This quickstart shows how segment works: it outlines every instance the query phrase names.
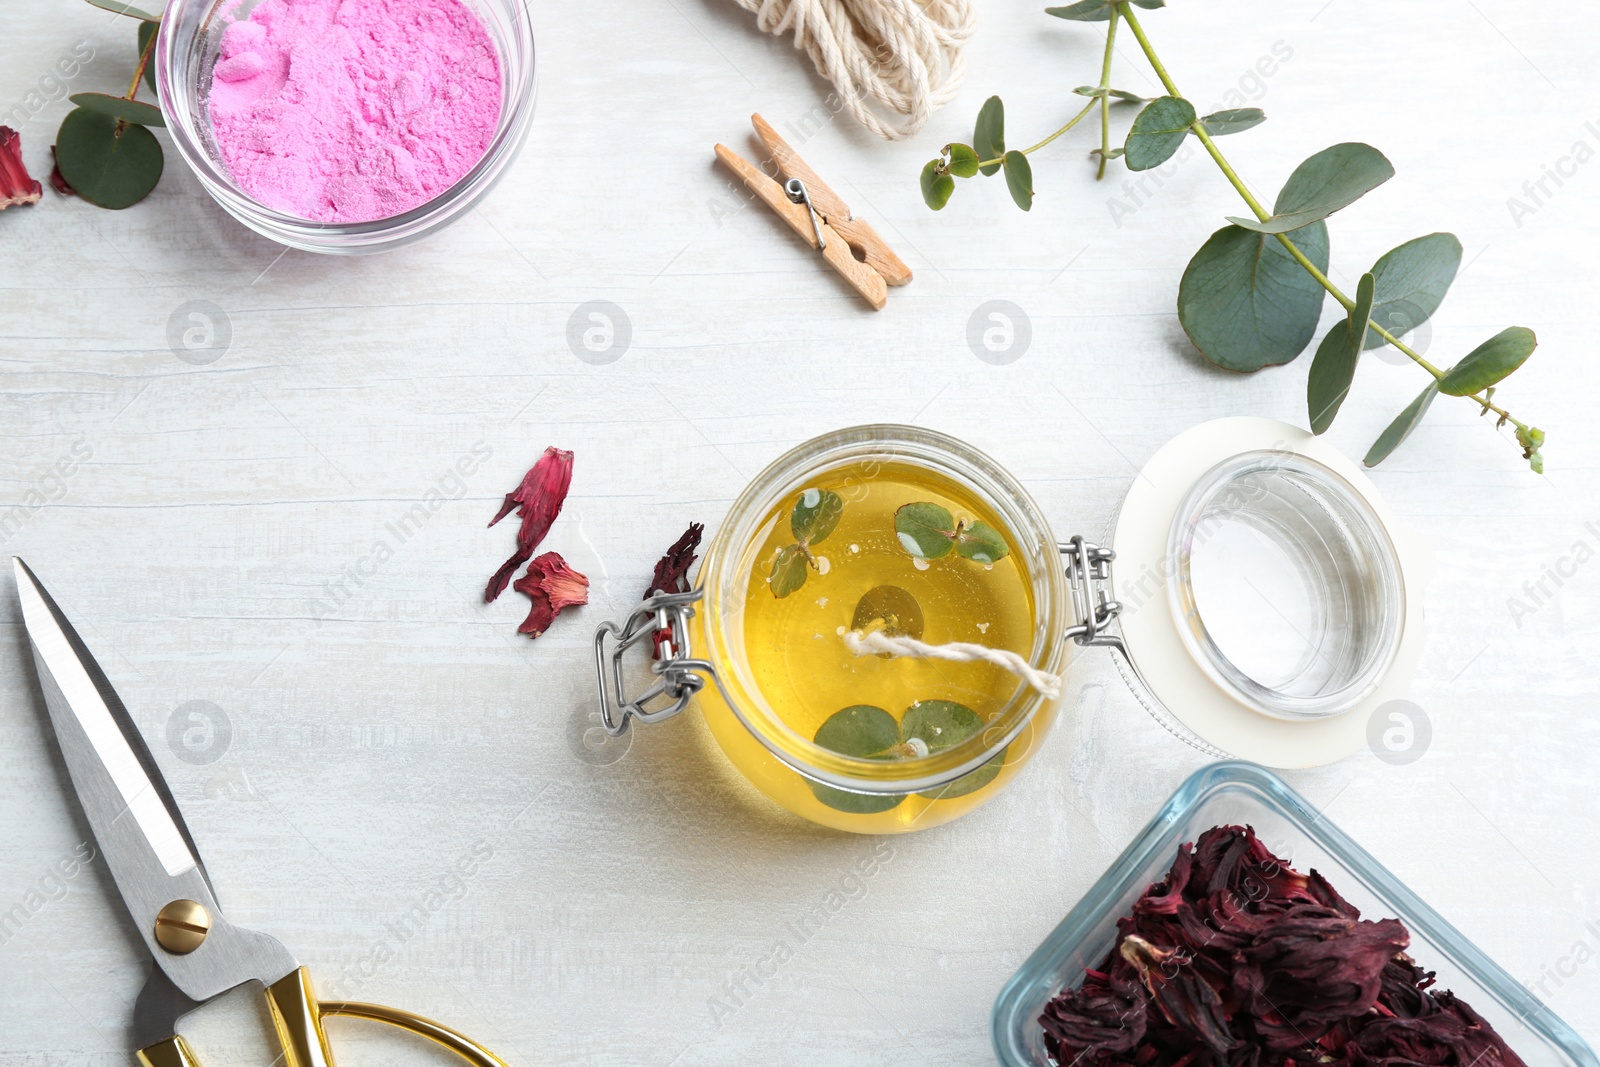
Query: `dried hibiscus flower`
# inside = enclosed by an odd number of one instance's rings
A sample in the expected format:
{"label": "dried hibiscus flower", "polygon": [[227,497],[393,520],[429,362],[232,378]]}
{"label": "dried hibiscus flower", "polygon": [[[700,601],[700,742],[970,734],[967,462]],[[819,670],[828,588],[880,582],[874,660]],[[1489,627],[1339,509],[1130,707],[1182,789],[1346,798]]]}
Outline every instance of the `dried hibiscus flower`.
{"label": "dried hibiscus flower", "polygon": [[1411,935],[1398,920],[1367,921],[1316,872],[1300,874],[1270,852],[1248,827],[1215,827],[1181,850],[1166,878],[1148,888],[1118,925],[1117,943],[1098,969],[1087,969],[1081,985],[1050,1000],[1040,1017],[1046,1048],[1057,1063],[1085,1067],[1182,1065],[1186,1067],[1357,1067],[1417,1065],[1448,1067],[1524,1067],[1523,1062],[1484,1019],[1448,991],[1433,991],[1434,975],[1416,966],[1405,953]]}
{"label": "dried hibiscus flower", "polygon": [[[697,553],[704,530],[704,524],[692,522],[687,529],[656,564],[651,583],[644,595],[645,600],[655,595],[686,592],[691,588],[686,574],[697,558]],[[658,660],[673,652],[673,636],[670,628],[659,628],[654,632],[652,658]]]}
{"label": "dried hibiscus flower", "polygon": [[651,582],[644,594],[645,600],[659,593],[675,593],[689,591],[687,572],[696,560],[705,525],[692,522],[685,532],[656,564]]}
{"label": "dried hibiscus flower", "polygon": [[533,602],[527,617],[517,631],[536,638],[544,633],[559,613],[568,607],[581,606],[588,603],[589,578],[571,568],[559,554],[553,551],[542,554],[531,561],[526,575],[513,584],[514,589],[529,596]]}
{"label": "dried hibiscus flower", "polygon": [[0,126],[0,210],[16,205],[27,205],[36,203],[42,198],[42,186],[29,175],[21,155],[20,133],[8,126]]}
{"label": "dried hibiscus flower", "polygon": [[515,508],[521,520],[517,538],[517,550],[499,569],[489,581],[485,591],[485,602],[493,602],[502,592],[519,567],[529,560],[562,509],[571,482],[574,458],[573,453],[550,446],[527,473],[519,487],[506,495],[501,509],[488,525],[493,527]]}

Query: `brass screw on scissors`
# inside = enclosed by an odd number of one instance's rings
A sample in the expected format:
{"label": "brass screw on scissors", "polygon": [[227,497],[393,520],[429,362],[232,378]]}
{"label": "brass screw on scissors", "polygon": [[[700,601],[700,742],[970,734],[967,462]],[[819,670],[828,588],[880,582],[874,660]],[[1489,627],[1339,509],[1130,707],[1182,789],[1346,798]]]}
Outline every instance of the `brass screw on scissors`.
{"label": "brass screw on scissors", "polygon": [[381,1005],[316,1000],[310,976],[285,946],[269,935],[235,926],[222,913],[198,852],[161,774],[120,699],[64,614],[22,560],[13,558],[19,598],[49,716],[81,804],[119,890],[152,956],[151,972],[132,1012],[134,1048],[143,1067],[199,1067],[193,1052],[176,1030],[178,1021],[189,1012],[247,982],[263,985],[286,1067],[333,1067],[334,1060],[323,1025],[324,1016],[342,1015],[386,1023],[430,1039],[476,1067],[507,1067],[496,1055],[460,1033],[418,1015]]}

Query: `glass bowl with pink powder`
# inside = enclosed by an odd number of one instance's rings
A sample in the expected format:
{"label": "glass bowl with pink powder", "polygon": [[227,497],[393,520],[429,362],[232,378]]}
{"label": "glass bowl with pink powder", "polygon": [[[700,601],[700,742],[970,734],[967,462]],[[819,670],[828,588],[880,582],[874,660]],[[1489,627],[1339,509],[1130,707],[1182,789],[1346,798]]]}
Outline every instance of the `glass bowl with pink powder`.
{"label": "glass bowl with pink powder", "polygon": [[534,45],[524,0],[170,0],[154,62],[161,101],[176,148],[214,199],[249,228],[291,247],[337,255],[381,251],[422,238],[464,214],[490,189],[521,147],[531,122],[534,92]]}

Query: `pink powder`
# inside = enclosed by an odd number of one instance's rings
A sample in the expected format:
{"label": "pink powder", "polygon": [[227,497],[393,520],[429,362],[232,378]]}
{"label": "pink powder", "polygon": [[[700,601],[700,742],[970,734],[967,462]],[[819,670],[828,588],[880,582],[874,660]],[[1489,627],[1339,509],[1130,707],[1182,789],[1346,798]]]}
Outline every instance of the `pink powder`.
{"label": "pink powder", "polygon": [[459,0],[263,0],[248,17],[225,30],[209,96],[211,128],[223,161],[244,192],[268,207],[311,220],[344,223],[385,219],[428,201],[452,185],[482,158],[499,124],[502,75],[497,51],[482,20]]}

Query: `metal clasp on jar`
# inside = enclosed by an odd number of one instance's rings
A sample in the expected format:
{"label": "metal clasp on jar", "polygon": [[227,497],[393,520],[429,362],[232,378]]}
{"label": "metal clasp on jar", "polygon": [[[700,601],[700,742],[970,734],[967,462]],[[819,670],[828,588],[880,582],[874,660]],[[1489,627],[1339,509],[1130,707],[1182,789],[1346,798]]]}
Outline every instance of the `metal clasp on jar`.
{"label": "metal clasp on jar", "polygon": [[1121,633],[1107,632],[1123,609],[1122,603],[1114,598],[1114,586],[1111,566],[1116,554],[1112,549],[1092,544],[1076,534],[1068,542],[1058,543],[1058,549],[1066,559],[1066,571],[1069,581],[1072,616],[1079,622],[1066,628],[1064,637],[1083,646],[1101,646],[1113,648],[1127,656]]}
{"label": "metal clasp on jar", "polygon": [[[664,720],[684,710],[692,698],[715,673],[709,661],[693,658],[687,624],[702,593],[698,591],[657,595],[642,602],[621,625],[605,621],[595,630],[595,650],[599,707],[603,727],[610,736],[619,736],[627,730],[630,718],[648,724]],[[629,699],[623,672],[623,658],[630,648],[648,640],[654,649],[651,670],[658,680],[638,695]],[[652,711],[647,705],[660,699],[668,702]],[[615,640],[615,647],[608,652],[606,645],[608,636]]]}

